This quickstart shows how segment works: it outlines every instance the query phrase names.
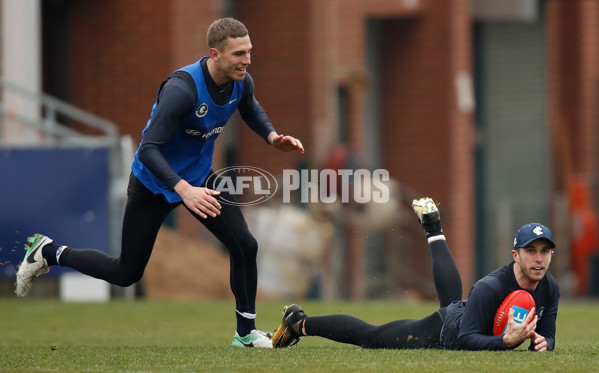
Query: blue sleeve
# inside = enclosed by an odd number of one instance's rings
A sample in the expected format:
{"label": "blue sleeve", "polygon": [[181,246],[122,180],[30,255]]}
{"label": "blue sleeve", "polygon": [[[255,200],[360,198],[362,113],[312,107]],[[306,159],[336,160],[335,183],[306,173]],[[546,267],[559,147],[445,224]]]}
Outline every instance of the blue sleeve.
{"label": "blue sleeve", "polygon": [[268,142],[268,135],[275,130],[266,113],[254,96],[254,83],[249,73],[247,73],[244,82],[244,93],[242,98],[240,101],[238,108],[240,115],[247,125],[256,133]]}
{"label": "blue sleeve", "polygon": [[194,109],[195,102],[194,98],[196,94],[185,80],[174,76],[164,83],[159,93],[156,109],[139,148],[139,159],[150,171],[157,178],[172,191],[175,185],[182,179],[172,168],[168,163],[162,154],[162,150],[174,137],[178,123]]}
{"label": "blue sleeve", "polygon": [[456,349],[467,350],[507,350],[503,342],[503,335],[494,336],[492,331],[493,321],[496,310],[500,303],[492,288],[485,283],[480,283],[473,287],[468,299],[464,312],[456,345]]}

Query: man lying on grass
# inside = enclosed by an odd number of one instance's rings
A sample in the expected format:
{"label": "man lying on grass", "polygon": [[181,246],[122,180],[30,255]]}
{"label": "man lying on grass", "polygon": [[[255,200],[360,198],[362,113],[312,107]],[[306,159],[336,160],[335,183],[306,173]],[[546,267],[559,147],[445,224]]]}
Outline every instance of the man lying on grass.
{"label": "man lying on grass", "polygon": [[[448,247],[442,229],[439,210],[431,198],[422,198],[413,202],[413,207],[426,234],[431,252],[434,281],[441,308],[425,318],[396,320],[380,326],[375,326],[352,316],[339,314],[335,315],[308,317],[299,305],[295,304],[285,307],[282,321],[273,338],[273,346],[279,348],[293,346],[301,336],[318,336],[342,343],[352,344],[365,348],[401,349],[442,348],[466,350],[506,350],[515,348],[528,339],[531,343],[529,349],[535,351],[553,350],[555,345],[556,320],[560,293],[557,283],[548,270],[555,248],[551,231],[542,224],[532,223],[522,226],[516,234],[512,250],[513,262],[489,274],[477,282],[471,289],[467,300],[461,300],[462,290],[460,275]],[[494,336],[493,324],[496,311],[504,299],[515,290],[525,290],[533,296],[536,307],[532,308],[524,320],[514,319],[514,310],[510,308],[507,325],[504,332]]]}

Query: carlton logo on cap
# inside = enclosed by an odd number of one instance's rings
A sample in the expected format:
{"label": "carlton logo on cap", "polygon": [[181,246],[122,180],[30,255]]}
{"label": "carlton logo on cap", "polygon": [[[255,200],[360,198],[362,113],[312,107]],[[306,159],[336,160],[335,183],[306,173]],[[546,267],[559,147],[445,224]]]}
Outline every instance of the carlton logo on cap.
{"label": "carlton logo on cap", "polygon": [[529,223],[521,227],[517,233],[514,239],[514,244],[513,249],[516,250],[519,248],[525,247],[533,241],[540,238],[543,238],[549,241],[551,247],[555,249],[555,245],[551,231],[545,226],[539,223]]}

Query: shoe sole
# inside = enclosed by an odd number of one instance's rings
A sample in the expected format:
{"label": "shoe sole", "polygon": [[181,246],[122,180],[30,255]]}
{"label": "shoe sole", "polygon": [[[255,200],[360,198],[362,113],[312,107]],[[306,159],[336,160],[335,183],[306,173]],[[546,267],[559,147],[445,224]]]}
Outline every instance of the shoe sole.
{"label": "shoe sole", "polygon": [[[438,209],[435,202],[430,198],[425,198],[427,199],[414,200],[412,204],[413,209],[417,216],[421,224],[438,220],[440,216]],[[427,205],[430,201],[434,207],[429,209]],[[426,202],[425,206],[419,203],[419,202]]]}
{"label": "shoe sole", "polygon": [[274,348],[281,348],[288,347],[284,344],[290,339],[290,334],[288,330],[288,326],[284,327],[280,325],[274,334],[272,339]]}
{"label": "shoe sole", "polygon": [[[28,258],[37,254],[37,250],[40,249],[48,243],[54,242],[49,237],[43,236],[43,238],[33,247],[28,248],[23,260],[19,266],[19,269],[16,276],[17,280],[15,284],[15,292],[19,298],[27,295],[35,279],[49,272],[48,266],[43,262],[40,268],[36,269],[27,268],[32,265],[40,262],[38,260],[32,263],[28,262]],[[42,261],[45,261],[43,257]]]}
{"label": "shoe sole", "polygon": [[[275,332],[272,338],[274,348],[285,348],[290,347],[295,344],[299,341],[299,336],[295,338],[291,335],[292,330],[289,329],[293,327],[288,321],[294,313],[301,311],[303,312],[300,306],[296,305],[290,305],[285,308],[282,323]],[[290,311],[288,315],[287,313],[288,309]]]}

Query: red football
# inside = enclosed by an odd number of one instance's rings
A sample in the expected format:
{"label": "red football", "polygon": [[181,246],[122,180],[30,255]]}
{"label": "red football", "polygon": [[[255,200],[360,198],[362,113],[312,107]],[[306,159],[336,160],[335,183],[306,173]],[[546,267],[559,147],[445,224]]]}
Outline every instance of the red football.
{"label": "red football", "polygon": [[504,333],[508,320],[508,315],[510,307],[514,309],[514,320],[519,323],[523,322],[532,308],[535,307],[535,302],[532,296],[526,290],[515,290],[506,297],[498,308],[494,319],[493,330],[494,335],[500,335]]}

